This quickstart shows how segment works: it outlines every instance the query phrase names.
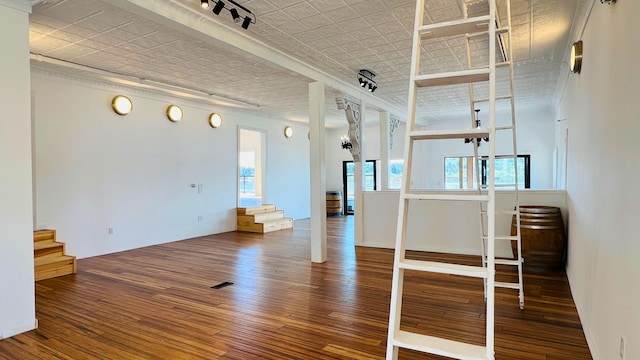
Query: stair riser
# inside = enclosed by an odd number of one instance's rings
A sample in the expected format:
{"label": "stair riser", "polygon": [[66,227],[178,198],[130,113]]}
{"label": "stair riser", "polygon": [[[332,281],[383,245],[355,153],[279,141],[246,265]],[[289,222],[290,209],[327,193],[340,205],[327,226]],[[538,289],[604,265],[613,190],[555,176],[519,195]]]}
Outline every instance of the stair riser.
{"label": "stair riser", "polygon": [[75,261],[71,260],[72,261],[67,260],[56,263],[48,264],[35,267],[35,280],[37,281],[51,278],[75,273]]}
{"label": "stair riser", "polygon": [[263,229],[263,233],[265,233],[282,230],[292,228],[293,226],[293,221],[290,219],[284,219],[283,221],[275,223],[272,223],[264,224]]}
{"label": "stair riser", "polygon": [[34,257],[37,258],[50,257],[54,257],[64,255],[64,248],[61,246],[58,247],[41,249],[34,250]]}
{"label": "stair riser", "polygon": [[34,231],[34,242],[47,241],[55,241],[55,231],[53,230],[42,230],[38,231]]}
{"label": "stair riser", "polygon": [[237,222],[238,220],[238,225],[249,225],[255,223],[260,223],[272,220],[284,218],[284,211],[273,211],[275,212],[270,212],[252,215],[238,215]]}

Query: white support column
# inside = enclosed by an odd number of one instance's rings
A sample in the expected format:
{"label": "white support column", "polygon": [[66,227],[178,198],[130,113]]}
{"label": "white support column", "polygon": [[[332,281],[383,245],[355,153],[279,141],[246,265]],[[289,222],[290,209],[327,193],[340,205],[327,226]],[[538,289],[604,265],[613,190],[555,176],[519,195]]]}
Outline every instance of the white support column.
{"label": "white support column", "polygon": [[360,151],[360,162],[354,162],[354,198],[355,202],[354,215],[354,229],[355,245],[364,244],[364,216],[363,212],[364,208],[364,198],[363,194],[364,186],[364,178],[366,159],[366,141],[365,137],[366,121],[366,103],[361,100],[360,113],[359,135]]}
{"label": "white support column", "polygon": [[381,172],[381,189],[384,191],[389,190],[388,180],[389,178],[389,164],[390,142],[391,131],[390,130],[390,116],[388,112],[382,111],[380,114],[380,142]]}
{"label": "white support column", "polygon": [[32,163],[32,148],[30,66],[29,53],[29,22],[30,2],[3,0],[0,3],[0,22],[7,31],[0,32],[0,42],[3,46],[3,51],[0,69],[0,155],[0,168],[2,172],[0,179],[0,248],[0,284],[3,294],[0,298],[0,339],[9,337],[34,329],[36,325],[35,313],[33,240]]}
{"label": "white support column", "polygon": [[326,213],[326,179],[325,156],[325,113],[324,109],[325,105],[325,84],[321,82],[309,83],[309,112],[310,148],[310,163],[311,187],[310,191],[311,197],[311,262],[320,263],[327,261]]}

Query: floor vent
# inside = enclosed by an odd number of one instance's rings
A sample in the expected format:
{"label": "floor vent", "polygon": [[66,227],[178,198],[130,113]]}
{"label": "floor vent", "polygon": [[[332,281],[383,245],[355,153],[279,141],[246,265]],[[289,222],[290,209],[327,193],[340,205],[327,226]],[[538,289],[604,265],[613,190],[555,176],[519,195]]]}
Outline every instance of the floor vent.
{"label": "floor vent", "polygon": [[210,287],[213,289],[220,289],[234,284],[232,283],[227,281]]}

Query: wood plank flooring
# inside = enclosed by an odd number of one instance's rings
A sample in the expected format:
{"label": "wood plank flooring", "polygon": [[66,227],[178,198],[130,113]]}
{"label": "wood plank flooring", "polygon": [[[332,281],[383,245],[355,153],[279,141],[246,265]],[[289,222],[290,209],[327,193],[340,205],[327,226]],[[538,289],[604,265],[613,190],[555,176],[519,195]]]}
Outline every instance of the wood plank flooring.
{"label": "wood plank flooring", "polygon": [[[368,359],[384,359],[390,294],[393,250],[353,247],[353,217],[333,217],[328,219],[328,263],[310,264],[309,220],[296,221],[294,229],[269,234],[225,233],[86,259],[78,260],[78,274],[36,282],[36,306],[39,329],[0,341],[0,359]],[[519,310],[516,291],[498,288],[496,299],[496,360],[591,359],[564,273],[525,275],[526,306],[524,311]],[[402,329],[483,345],[484,340],[484,300],[481,280],[442,275],[409,273],[405,287]],[[448,259],[468,264],[479,264],[480,257],[421,253],[415,257],[436,260]],[[399,359],[443,359],[438,357],[402,350]],[[498,279],[506,280],[513,275],[500,268]],[[209,287],[226,281],[235,283],[217,290]]]}

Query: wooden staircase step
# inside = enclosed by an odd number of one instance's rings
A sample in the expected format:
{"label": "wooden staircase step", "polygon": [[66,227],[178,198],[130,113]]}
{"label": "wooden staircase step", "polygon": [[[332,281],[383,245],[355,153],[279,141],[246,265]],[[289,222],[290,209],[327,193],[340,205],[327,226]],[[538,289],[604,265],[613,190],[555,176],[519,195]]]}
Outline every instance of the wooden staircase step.
{"label": "wooden staircase step", "polygon": [[280,210],[266,212],[250,215],[237,215],[237,221],[238,225],[246,225],[254,223],[260,223],[271,220],[284,218],[284,211]]}
{"label": "wooden staircase step", "polygon": [[237,214],[240,215],[250,215],[262,213],[267,212],[276,211],[276,205],[270,204],[265,204],[257,206],[246,208],[241,207],[237,208]]}
{"label": "wooden staircase step", "polygon": [[260,233],[265,233],[292,228],[293,228],[293,218],[283,218],[279,219],[268,220],[264,222],[260,223],[256,223],[244,225],[238,225],[238,231]]}
{"label": "wooden staircase step", "polygon": [[35,274],[35,280],[37,281],[51,278],[76,273],[76,258],[73,256],[61,255],[63,256],[51,257],[34,258]]}
{"label": "wooden staircase step", "polygon": [[40,230],[34,231],[34,242],[38,242],[55,241],[56,239],[56,234],[55,230],[47,229],[43,229],[45,230]]}
{"label": "wooden staircase step", "polygon": [[44,241],[34,242],[34,257],[37,258],[57,256],[64,255],[64,251],[65,247],[64,243]]}

